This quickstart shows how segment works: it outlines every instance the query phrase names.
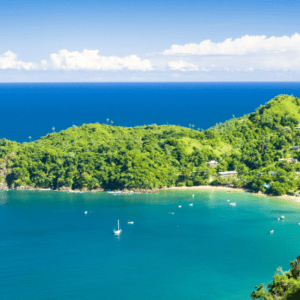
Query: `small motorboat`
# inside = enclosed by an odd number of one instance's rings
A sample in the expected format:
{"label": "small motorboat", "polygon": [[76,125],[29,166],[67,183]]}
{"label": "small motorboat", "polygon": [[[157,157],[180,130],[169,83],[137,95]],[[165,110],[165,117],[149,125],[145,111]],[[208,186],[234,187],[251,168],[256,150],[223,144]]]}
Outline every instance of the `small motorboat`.
{"label": "small motorboat", "polygon": [[270,234],[273,234],[274,232],[274,230],[272,230],[271,229]]}
{"label": "small motorboat", "polygon": [[127,224],[134,224],[134,221],[128,221]]}
{"label": "small motorboat", "polygon": [[170,212],[168,213],[174,215],[174,212]]}
{"label": "small motorboat", "polygon": [[190,203],[189,206],[193,206],[193,203]]}
{"label": "small motorboat", "polygon": [[194,199],[194,194],[192,196]]}
{"label": "small motorboat", "polygon": [[119,227],[119,218],[118,220],[118,229],[117,230],[113,230],[113,233],[116,235],[120,235],[122,231]]}
{"label": "small motorboat", "polygon": [[227,201],[228,202],[230,202],[229,198]]}
{"label": "small motorboat", "polygon": [[179,205],[178,204],[178,208],[181,208],[183,206]]}
{"label": "small motorboat", "polygon": [[281,218],[282,220],[285,219],[285,216],[282,215]]}
{"label": "small motorboat", "polygon": [[88,211],[84,211],[84,214],[88,214]]}
{"label": "small motorboat", "polygon": [[236,203],[229,203],[230,206],[236,206]]}

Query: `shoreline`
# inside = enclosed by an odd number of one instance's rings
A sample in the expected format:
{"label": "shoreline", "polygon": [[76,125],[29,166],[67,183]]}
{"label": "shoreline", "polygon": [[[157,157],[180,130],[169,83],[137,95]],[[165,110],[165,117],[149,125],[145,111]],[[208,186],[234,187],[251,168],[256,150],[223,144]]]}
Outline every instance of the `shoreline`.
{"label": "shoreline", "polygon": [[300,203],[300,197],[298,197],[290,195],[282,195],[278,196],[265,194],[261,192],[255,193],[257,192],[252,192],[247,189],[229,187],[221,186],[194,186],[192,187],[175,187],[165,188],[165,190],[210,190],[211,192],[218,191],[226,191],[230,193],[231,192],[244,193],[248,193],[252,195],[269,197],[271,198],[275,198],[287,200],[292,200],[298,203]]}
{"label": "shoreline", "polygon": [[85,189],[81,190],[61,189],[56,190],[49,188],[38,188],[30,186],[21,187],[14,189],[4,188],[6,189],[0,189],[0,191],[26,191],[24,190],[33,191],[53,191],[73,193],[95,193],[102,192],[114,194],[130,195],[133,194],[156,194],[162,191],[170,191],[174,190],[181,191],[204,190],[208,190],[212,192],[217,191],[222,191],[230,193],[232,192],[239,193],[248,193],[252,195],[263,196],[268,197],[288,200],[292,200],[295,202],[300,203],[300,197],[289,195],[273,196],[275,195],[268,195],[261,192],[256,193],[252,192],[247,189],[230,187],[224,186],[213,186],[207,185],[205,186],[195,186],[189,187],[185,186],[181,187],[172,187],[156,188],[151,190],[149,189],[142,189],[138,188],[134,189],[129,189],[108,191],[103,189],[97,189],[91,190]]}

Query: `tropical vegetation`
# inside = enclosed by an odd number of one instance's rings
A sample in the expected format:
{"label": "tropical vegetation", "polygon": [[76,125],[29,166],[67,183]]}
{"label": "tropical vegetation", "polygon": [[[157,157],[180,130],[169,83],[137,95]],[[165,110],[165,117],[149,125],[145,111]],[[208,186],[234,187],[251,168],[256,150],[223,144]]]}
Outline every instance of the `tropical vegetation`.
{"label": "tropical vegetation", "polygon": [[[78,127],[74,126],[58,133],[52,128],[53,132],[35,141],[19,143],[4,139],[0,140],[0,175],[2,186],[6,185],[10,188],[30,187],[60,189],[131,189],[135,188],[150,189],[174,186],[221,185],[237,187],[277,195],[296,193],[300,186],[300,154],[297,147],[300,143],[300,132],[297,126],[300,122],[300,101],[297,97],[286,95],[279,95],[252,113],[217,124],[206,131],[171,125],[147,125],[130,128],[114,126],[108,122],[104,124],[84,124]],[[219,172],[236,170],[237,174],[231,177],[219,177]],[[216,167],[210,169],[208,161],[217,161]]]}
{"label": "tropical vegetation", "polygon": [[274,276],[272,283],[268,284],[267,290],[263,284],[259,284],[261,285],[255,287],[256,291],[251,293],[251,299],[276,300],[300,300],[300,255],[294,261],[290,262],[291,267],[289,271],[283,272],[282,268],[278,268]]}

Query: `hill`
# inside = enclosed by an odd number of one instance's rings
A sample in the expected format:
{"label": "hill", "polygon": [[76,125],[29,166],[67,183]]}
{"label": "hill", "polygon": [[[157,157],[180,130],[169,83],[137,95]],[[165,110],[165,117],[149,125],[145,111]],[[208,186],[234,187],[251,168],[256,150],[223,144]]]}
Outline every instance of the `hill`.
{"label": "hill", "polygon": [[[300,169],[300,156],[298,151],[290,150],[292,146],[300,146],[300,131],[296,128],[300,120],[300,99],[293,96],[279,95],[252,113],[239,118],[234,118],[202,132],[188,128],[170,125],[159,126],[155,125],[142,126],[131,128],[114,126],[103,124],[84,124],[79,127],[74,126],[60,132],[48,134],[36,141],[22,144],[2,139],[0,143],[0,188],[30,188],[75,189],[87,190],[96,189],[130,189],[135,188],[150,189],[178,185],[228,185],[247,188],[277,195],[296,192],[300,184],[297,174]],[[218,172],[236,170],[239,175],[231,177],[217,176]],[[212,160],[219,162],[216,168],[210,168],[206,163]]]}

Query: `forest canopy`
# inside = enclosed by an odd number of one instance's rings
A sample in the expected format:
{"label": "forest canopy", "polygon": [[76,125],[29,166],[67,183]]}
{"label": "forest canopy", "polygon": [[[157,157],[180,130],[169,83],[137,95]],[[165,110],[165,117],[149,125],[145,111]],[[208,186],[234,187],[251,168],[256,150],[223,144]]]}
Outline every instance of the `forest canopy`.
{"label": "forest canopy", "polygon": [[[120,127],[104,124],[84,124],[78,127],[74,126],[60,132],[48,134],[38,140],[21,144],[4,139],[0,140],[0,185],[6,185],[10,188],[29,187],[60,189],[64,188],[75,189],[126,189],[138,188],[149,189],[175,186],[211,185],[223,185],[246,188],[276,195],[296,192],[300,185],[298,177],[300,170],[300,146],[300,131],[297,125],[300,123],[300,99],[293,96],[279,95],[252,113],[217,124],[204,132],[174,125],[155,125],[128,127]],[[238,174],[232,177],[224,177],[217,175],[221,172],[234,170]],[[213,169],[208,165],[208,161],[215,161],[219,163]]]}

